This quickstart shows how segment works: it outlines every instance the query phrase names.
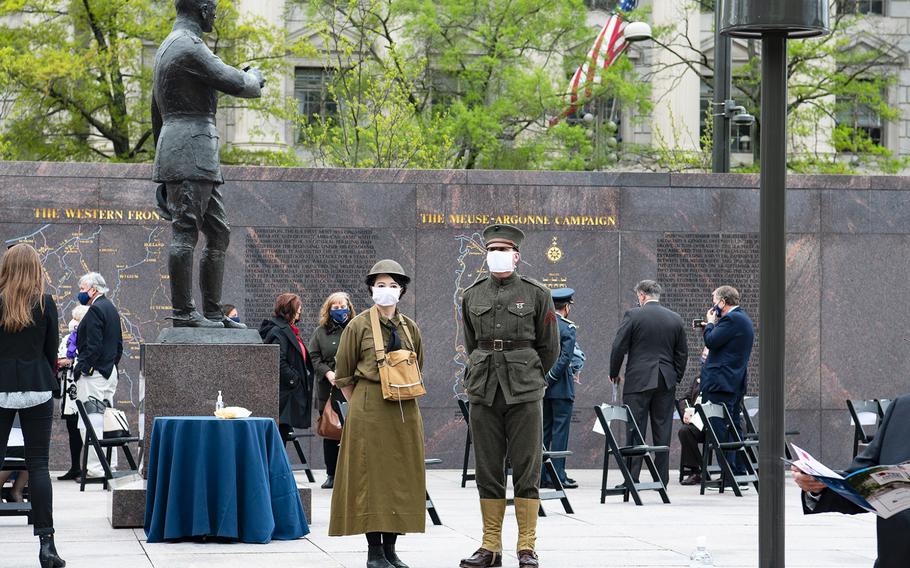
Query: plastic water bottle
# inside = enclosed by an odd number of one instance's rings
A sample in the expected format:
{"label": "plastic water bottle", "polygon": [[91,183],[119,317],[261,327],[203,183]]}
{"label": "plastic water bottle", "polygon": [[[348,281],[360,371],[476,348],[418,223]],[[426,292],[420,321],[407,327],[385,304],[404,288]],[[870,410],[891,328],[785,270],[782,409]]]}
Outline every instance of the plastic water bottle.
{"label": "plastic water bottle", "polygon": [[706,549],[706,536],[699,536],[696,540],[696,548],[690,556],[689,568],[698,568],[715,567],[711,556]]}
{"label": "plastic water bottle", "polygon": [[215,405],[215,409],[216,411],[221,410],[224,408],[224,404],[222,396],[222,391],[219,390]]}

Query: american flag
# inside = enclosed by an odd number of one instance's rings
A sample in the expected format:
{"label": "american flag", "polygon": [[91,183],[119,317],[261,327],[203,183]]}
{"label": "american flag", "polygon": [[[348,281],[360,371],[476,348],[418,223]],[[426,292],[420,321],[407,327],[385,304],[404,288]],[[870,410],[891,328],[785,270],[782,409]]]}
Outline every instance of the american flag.
{"label": "american flag", "polygon": [[[570,82],[566,97],[568,106],[559,117],[550,120],[550,127],[554,126],[564,118],[572,114],[591,97],[593,85],[600,83],[601,79],[599,71],[608,69],[628,45],[622,34],[626,23],[619,14],[613,12],[599,33],[583,65],[577,69]],[[619,6],[623,10],[626,5],[633,9],[637,0],[621,0]]]}
{"label": "american flag", "polygon": [[638,0],[620,0],[618,7],[621,11],[627,12],[635,9]]}

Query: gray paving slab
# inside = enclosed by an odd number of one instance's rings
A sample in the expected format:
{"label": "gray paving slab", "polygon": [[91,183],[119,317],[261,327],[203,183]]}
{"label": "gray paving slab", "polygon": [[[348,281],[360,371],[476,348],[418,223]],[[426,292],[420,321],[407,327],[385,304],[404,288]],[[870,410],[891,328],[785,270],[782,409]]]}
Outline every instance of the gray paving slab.
{"label": "gray paving slab", "polygon": [[[697,488],[678,486],[671,471],[670,504],[662,504],[656,494],[645,496],[642,508],[622,501],[620,496],[608,497],[606,504],[599,504],[600,472],[595,470],[570,471],[582,487],[569,493],[576,514],[566,515],[557,500],[544,503],[548,516],[538,520],[538,547],[542,566],[583,568],[662,567],[686,567],[697,536],[705,535],[718,568],[757,567],[758,549],[758,497],[754,490],[737,499],[732,493],[699,495]],[[298,566],[310,568],[363,568],[367,544],[363,536],[327,537],[330,491],[317,488],[323,472],[317,472],[317,482],[313,487],[313,519],[309,537],[295,541],[276,541],[266,545],[180,542],[148,544],[141,529],[112,529],[106,517],[107,498],[100,486],[91,486],[82,494],[74,483],[54,482],[57,546],[71,568],[175,568],[214,567],[274,568],[278,566]],[[805,516],[801,513],[798,491],[788,478],[786,489],[787,565],[803,568],[870,568],[875,558],[875,520],[872,515],[846,516],[837,514]],[[461,489],[459,471],[435,470],[428,472],[428,488],[445,525],[434,526],[428,521],[425,534],[401,536],[398,547],[401,556],[413,568],[457,567],[459,559],[479,547],[481,525],[479,505],[473,483]],[[0,567],[13,568],[36,566],[37,540],[23,518],[0,517]],[[512,548],[518,534],[512,511],[506,513],[503,534],[506,549],[505,567],[518,565]]]}

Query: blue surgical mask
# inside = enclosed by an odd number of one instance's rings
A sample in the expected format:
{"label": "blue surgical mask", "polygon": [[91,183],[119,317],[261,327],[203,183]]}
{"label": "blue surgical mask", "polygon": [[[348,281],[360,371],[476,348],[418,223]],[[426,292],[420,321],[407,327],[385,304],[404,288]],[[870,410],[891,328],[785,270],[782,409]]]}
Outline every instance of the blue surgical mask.
{"label": "blue surgical mask", "polygon": [[346,308],[344,309],[334,309],[330,310],[330,318],[337,323],[344,323],[348,318],[350,314],[350,310]]}
{"label": "blue surgical mask", "polygon": [[90,300],[90,296],[88,292],[84,291],[80,291],[77,296],[78,300],[79,301],[81,305],[88,305],[88,304]]}
{"label": "blue surgical mask", "polygon": [[228,318],[236,323],[241,323],[240,317],[238,316],[233,316]]}

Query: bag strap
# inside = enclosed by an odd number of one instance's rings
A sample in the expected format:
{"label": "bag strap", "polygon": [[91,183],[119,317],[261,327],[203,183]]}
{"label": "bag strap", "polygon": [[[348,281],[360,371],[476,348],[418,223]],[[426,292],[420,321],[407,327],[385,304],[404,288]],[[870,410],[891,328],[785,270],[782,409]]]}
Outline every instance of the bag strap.
{"label": "bag strap", "polygon": [[409,350],[417,352],[415,350],[415,345],[410,333],[407,323],[403,316],[400,315],[402,324],[401,326],[403,329],[407,338],[409,345],[410,343]]}
{"label": "bag strap", "polygon": [[375,305],[370,308],[370,319],[374,344],[374,348],[377,364],[384,365],[385,357],[385,349],[383,345],[382,336],[379,320],[378,308]]}

